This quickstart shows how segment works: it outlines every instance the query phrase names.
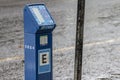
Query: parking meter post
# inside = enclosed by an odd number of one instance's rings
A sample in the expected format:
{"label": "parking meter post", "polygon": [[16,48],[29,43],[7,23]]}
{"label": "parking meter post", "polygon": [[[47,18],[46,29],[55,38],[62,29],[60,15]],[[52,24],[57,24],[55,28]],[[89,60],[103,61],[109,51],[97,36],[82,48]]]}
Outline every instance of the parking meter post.
{"label": "parking meter post", "polygon": [[25,80],[53,80],[52,75],[53,75],[52,68],[52,32],[56,26],[56,25],[53,19],[47,9],[45,5],[43,4],[32,4],[30,5],[26,5],[24,9],[24,52],[25,58],[24,56],[25,62]]}

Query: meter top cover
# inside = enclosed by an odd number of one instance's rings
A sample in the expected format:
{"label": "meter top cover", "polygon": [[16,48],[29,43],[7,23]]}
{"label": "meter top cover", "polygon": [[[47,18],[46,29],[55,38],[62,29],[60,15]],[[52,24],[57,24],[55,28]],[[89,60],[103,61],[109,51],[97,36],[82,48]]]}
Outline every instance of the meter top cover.
{"label": "meter top cover", "polygon": [[56,25],[53,19],[47,9],[45,5],[43,4],[34,4],[30,5],[26,5],[24,9],[24,26],[25,30],[23,30],[27,33],[35,33],[43,31],[52,31],[55,27]]}

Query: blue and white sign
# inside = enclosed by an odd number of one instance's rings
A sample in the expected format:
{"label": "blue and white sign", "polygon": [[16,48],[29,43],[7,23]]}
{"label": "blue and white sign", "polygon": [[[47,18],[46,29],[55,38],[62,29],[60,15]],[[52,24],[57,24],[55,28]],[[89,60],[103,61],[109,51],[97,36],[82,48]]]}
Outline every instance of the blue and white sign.
{"label": "blue and white sign", "polygon": [[50,72],[50,68],[51,64],[50,61],[51,63],[50,59],[51,61],[51,55],[50,57],[51,54],[50,49],[42,49],[44,50],[39,50],[38,53],[38,74],[42,74],[45,73]]}

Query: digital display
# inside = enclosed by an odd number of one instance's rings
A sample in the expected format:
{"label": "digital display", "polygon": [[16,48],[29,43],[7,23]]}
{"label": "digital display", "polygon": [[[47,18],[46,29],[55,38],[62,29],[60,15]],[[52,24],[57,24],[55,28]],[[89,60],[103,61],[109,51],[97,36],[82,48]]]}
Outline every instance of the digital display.
{"label": "digital display", "polygon": [[31,6],[29,7],[31,11],[32,12],[34,17],[39,25],[49,25],[54,24],[54,23],[50,15],[49,14],[49,13],[45,7],[46,6],[40,5],[38,6]]}
{"label": "digital display", "polygon": [[40,45],[44,45],[43,46],[48,44],[48,36],[46,35],[42,36],[40,36]]}
{"label": "digital display", "polygon": [[45,22],[38,8],[32,8],[33,12],[38,19],[40,23],[44,23]]}

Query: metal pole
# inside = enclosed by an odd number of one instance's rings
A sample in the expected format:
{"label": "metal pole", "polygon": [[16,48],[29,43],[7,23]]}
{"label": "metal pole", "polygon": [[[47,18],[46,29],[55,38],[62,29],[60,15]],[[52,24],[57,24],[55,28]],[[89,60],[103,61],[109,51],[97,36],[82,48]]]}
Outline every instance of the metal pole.
{"label": "metal pole", "polygon": [[77,11],[77,19],[76,34],[76,41],[75,56],[75,63],[74,76],[74,80],[81,80],[82,74],[82,58],[83,52],[82,54],[83,50],[83,40],[84,26],[84,21],[85,7],[85,0],[78,0]]}

